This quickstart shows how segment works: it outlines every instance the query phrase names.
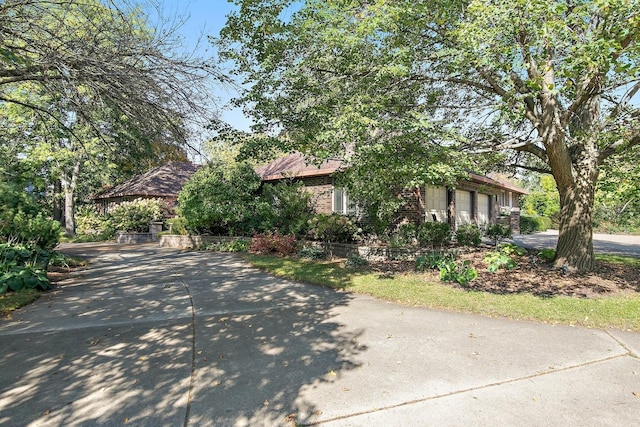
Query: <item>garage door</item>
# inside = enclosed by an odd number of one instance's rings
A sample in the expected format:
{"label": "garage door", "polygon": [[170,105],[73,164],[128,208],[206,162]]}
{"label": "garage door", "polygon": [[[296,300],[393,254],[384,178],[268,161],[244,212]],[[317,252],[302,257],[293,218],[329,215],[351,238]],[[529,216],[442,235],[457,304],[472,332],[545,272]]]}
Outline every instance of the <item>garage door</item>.
{"label": "garage door", "polygon": [[426,221],[434,221],[447,222],[447,197],[446,188],[442,187],[428,186],[426,189],[426,197],[425,201]]}
{"label": "garage door", "polygon": [[456,190],[456,224],[457,226],[471,222],[471,195],[469,191]]}
{"label": "garage door", "polygon": [[490,219],[489,210],[489,195],[483,194],[478,194],[478,207],[477,216],[478,224],[488,224]]}

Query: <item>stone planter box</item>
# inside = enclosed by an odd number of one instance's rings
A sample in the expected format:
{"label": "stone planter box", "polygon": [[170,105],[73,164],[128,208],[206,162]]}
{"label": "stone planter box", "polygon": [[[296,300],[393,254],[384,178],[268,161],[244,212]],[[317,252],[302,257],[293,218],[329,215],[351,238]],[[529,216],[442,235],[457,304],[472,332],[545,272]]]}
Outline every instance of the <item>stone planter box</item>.
{"label": "stone planter box", "polygon": [[211,236],[187,235],[161,235],[159,238],[159,243],[160,247],[165,247],[183,249],[190,249],[197,248],[205,244],[211,243],[230,242],[241,238],[250,241],[253,239],[249,237]]}
{"label": "stone planter box", "polygon": [[147,233],[133,232],[117,232],[115,239],[116,243],[121,244],[135,244],[148,243],[153,242],[158,240],[157,234],[148,232]]}

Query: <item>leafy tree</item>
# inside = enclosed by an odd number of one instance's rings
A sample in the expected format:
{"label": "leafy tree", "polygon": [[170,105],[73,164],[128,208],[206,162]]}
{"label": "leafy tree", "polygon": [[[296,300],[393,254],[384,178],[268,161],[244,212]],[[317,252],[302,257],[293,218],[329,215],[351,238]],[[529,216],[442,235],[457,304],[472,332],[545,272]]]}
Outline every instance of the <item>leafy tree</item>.
{"label": "leafy tree", "polygon": [[537,179],[533,187],[528,194],[523,197],[522,206],[523,213],[530,215],[536,215],[550,217],[557,214],[560,210],[559,195],[553,177],[549,175],[540,175]]}
{"label": "leafy tree", "polygon": [[[297,149],[321,159],[335,155],[357,164],[385,165],[376,171],[383,175],[412,177],[421,185],[431,163],[445,163],[452,150],[503,156],[501,163],[552,174],[560,196],[559,236],[555,265],[585,271],[594,268],[592,229],[594,190],[600,168],[607,158],[640,144],[640,114],[631,101],[640,89],[640,6],[637,0],[587,1],[559,0],[454,0],[444,1],[422,0],[307,0],[301,4],[286,0],[238,0],[240,10],[230,15],[220,44],[224,54],[252,85],[240,102],[251,107],[257,132],[287,135],[270,141],[284,150]],[[469,165],[460,160],[451,167],[466,169]]]}
{"label": "leafy tree", "polygon": [[211,119],[210,79],[224,80],[218,69],[198,58],[177,52],[181,45],[174,28],[181,23],[161,21],[154,28],[150,24],[151,3],[103,2],[96,0],[72,0],[61,2],[41,0],[7,0],[0,3],[0,122],[0,141],[11,146],[0,159],[7,170],[19,170],[24,180],[50,194],[56,219],[65,218],[67,232],[74,232],[74,204],[78,197],[93,192],[102,185],[176,157],[184,158],[188,124]]}

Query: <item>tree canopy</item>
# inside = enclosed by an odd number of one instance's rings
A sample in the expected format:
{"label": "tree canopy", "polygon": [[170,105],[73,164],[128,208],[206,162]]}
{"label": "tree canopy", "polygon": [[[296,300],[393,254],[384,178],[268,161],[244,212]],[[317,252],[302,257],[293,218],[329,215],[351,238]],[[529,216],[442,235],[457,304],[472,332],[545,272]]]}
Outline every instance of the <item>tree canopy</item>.
{"label": "tree canopy", "polygon": [[5,0],[0,3],[0,138],[2,145],[0,164],[7,173],[2,178],[21,179],[34,186],[38,193],[49,194],[56,218],[61,219],[62,204],[66,209],[67,232],[73,232],[73,206],[79,192],[87,196],[106,184],[169,160],[186,158],[190,124],[195,121],[208,122],[216,115],[211,91],[215,84],[224,82],[225,78],[218,68],[185,51],[176,32],[179,23],[162,20],[153,23],[150,14],[153,3],[119,1],[75,0],[56,2],[41,0]]}
{"label": "tree canopy", "polygon": [[[237,70],[252,86],[239,102],[248,107],[259,131],[287,136],[269,140],[285,151],[298,150],[318,158],[338,156],[358,165],[376,165],[375,171],[407,185],[454,177],[470,167],[482,168],[460,153],[479,154],[486,163],[551,173],[560,195],[560,233],[555,263],[570,269],[589,270],[593,268],[592,220],[595,186],[601,165],[608,158],[640,144],[640,115],[636,101],[640,83],[640,4],[635,0],[505,0],[391,0],[308,0],[301,3],[284,0],[236,0],[241,9],[230,16],[220,42],[225,57],[234,61]],[[264,149],[264,139],[261,145],[247,147],[248,152]]]}

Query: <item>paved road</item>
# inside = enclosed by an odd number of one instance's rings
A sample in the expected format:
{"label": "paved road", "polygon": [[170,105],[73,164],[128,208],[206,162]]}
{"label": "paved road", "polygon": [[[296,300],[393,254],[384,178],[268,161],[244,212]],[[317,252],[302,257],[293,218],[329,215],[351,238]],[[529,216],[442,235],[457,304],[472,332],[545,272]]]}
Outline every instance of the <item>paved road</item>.
{"label": "paved road", "polygon": [[[593,238],[594,242],[594,252],[640,257],[640,236],[624,235],[594,234]],[[548,231],[527,235],[517,235],[513,237],[514,242],[525,247],[538,249],[551,248],[555,249],[558,238],[558,230],[548,230]]]}
{"label": "paved road", "polygon": [[597,330],[508,320],[408,307],[277,279],[257,271],[234,255],[177,251],[149,246],[75,245],[66,250],[94,257],[94,264],[0,325],[0,426],[274,426],[291,425],[289,421],[327,426],[473,425],[566,426],[637,425],[640,408],[640,334],[616,330]]}

